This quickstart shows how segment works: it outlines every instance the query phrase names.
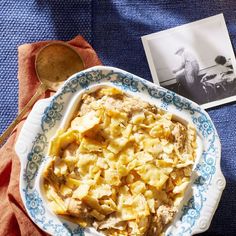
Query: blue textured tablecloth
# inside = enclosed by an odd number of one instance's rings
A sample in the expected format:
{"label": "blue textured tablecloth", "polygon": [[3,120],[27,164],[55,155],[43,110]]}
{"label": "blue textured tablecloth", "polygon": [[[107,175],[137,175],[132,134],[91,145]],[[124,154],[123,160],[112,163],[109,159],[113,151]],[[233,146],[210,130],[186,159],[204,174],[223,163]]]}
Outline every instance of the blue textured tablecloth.
{"label": "blue textured tablecloth", "polygon": [[[41,40],[54,39],[68,40],[79,34],[83,35],[94,47],[104,64],[121,68],[151,81],[151,77],[143,48],[140,37],[144,35],[173,27],[223,12],[233,45],[236,46],[236,0],[194,0],[185,1],[163,0],[156,1],[146,0],[109,0],[105,1],[77,0],[37,0],[33,1],[17,0],[0,0],[0,113],[0,133],[4,130],[14,118],[17,112],[17,93],[18,89],[17,74],[17,47],[22,44]],[[222,169],[227,181],[227,185],[218,208],[208,231],[201,235],[236,235],[236,104],[232,103],[227,105],[209,110],[210,115],[218,131],[222,144]]]}

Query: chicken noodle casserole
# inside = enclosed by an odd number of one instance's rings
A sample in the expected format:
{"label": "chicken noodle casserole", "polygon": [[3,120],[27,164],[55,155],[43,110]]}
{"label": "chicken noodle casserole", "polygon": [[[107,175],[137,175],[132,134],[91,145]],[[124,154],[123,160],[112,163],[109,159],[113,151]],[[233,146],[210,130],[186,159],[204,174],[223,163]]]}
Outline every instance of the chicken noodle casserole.
{"label": "chicken noodle casserole", "polygon": [[182,199],[186,188],[190,181],[190,177],[196,154],[196,132],[192,125],[184,125],[173,119],[172,115],[146,102],[126,94],[119,90],[112,87],[99,88],[93,93],[83,95],[78,112],[72,120],[69,128],[65,131],[59,131],[50,144],[49,155],[51,159],[44,171],[44,188],[51,208],[56,214],[61,215],[85,227],[93,226],[99,231],[106,235],[161,235],[173,218]]}

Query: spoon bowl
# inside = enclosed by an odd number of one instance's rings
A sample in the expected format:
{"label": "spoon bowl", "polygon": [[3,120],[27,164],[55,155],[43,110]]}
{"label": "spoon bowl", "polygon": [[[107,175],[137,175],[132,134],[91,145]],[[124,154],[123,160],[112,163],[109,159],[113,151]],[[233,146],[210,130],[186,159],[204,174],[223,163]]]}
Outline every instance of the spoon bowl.
{"label": "spoon bowl", "polygon": [[36,72],[38,79],[50,89],[56,91],[62,84],[66,80],[72,75],[84,69],[84,64],[79,54],[74,48],[69,45],[65,43],[58,42],[56,43],[52,43],[47,45],[40,50],[36,56],[35,65]]}

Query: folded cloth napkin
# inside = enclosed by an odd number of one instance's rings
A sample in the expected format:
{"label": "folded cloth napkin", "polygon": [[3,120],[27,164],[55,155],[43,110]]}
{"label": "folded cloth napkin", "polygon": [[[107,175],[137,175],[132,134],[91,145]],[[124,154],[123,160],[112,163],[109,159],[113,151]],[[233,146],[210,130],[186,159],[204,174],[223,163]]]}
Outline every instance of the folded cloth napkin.
{"label": "folded cloth napkin", "polygon": [[[24,235],[22,236],[32,235],[36,236],[41,235],[47,235],[39,229],[30,219],[27,214],[20,196],[19,189],[20,162],[14,150],[14,145],[24,121],[22,120],[20,124],[16,128],[0,151],[0,208],[1,212],[0,217],[0,236],[6,235],[9,236]],[[52,41],[45,41],[43,42],[21,45],[18,50],[18,68],[19,90],[19,111],[23,108],[33,95],[37,89],[39,82],[36,75],[34,66],[35,56],[41,48]],[[101,65],[101,62],[92,48],[85,40],[82,36],[78,36],[68,42],[71,45],[77,50],[84,62],[85,68],[88,68],[97,65]],[[49,92],[44,93],[41,98],[50,96]]]}

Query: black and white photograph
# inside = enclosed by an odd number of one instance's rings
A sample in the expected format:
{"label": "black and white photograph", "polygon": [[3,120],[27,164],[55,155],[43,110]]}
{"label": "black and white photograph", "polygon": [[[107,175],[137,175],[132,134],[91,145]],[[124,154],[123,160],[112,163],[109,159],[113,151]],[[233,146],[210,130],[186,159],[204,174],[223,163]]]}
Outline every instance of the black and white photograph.
{"label": "black and white photograph", "polygon": [[213,16],[184,25],[159,32],[148,35],[142,37],[142,41],[151,73],[154,82],[187,98],[199,104],[204,108],[208,108],[231,102],[236,100],[236,63],[234,53],[223,14]]}

